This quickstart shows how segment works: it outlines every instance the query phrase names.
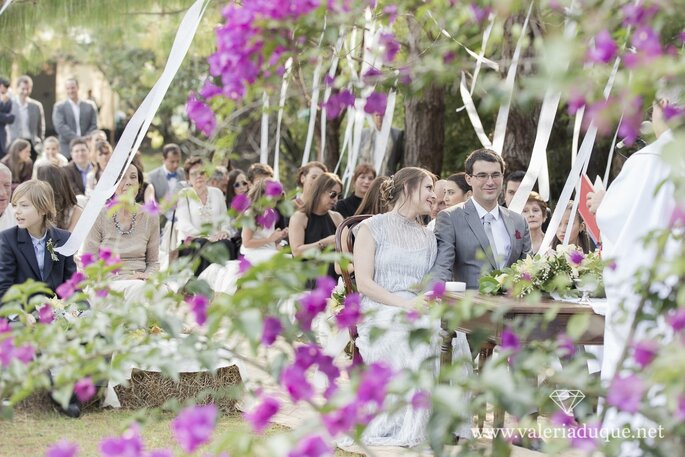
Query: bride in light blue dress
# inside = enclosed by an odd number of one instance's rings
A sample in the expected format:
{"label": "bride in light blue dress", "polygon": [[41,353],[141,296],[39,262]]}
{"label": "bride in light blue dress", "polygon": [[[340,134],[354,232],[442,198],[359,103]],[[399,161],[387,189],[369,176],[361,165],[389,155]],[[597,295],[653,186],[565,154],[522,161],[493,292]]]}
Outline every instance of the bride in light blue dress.
{"label": "bride in light blue dress", "polygon": [[[434,234],[419,222],[419,217],[430,213],[432,201],[436,198],[433,190],[434,176],[422,168],[404,168],[383,186],[382,194],[392,210],[387,213],[373,216],[360,224],[354,247],[354,263],[358,290],[362,295],[363,320],[358,326],[357,345],[365,364],[381,362],[389,365],[396,373],[405,370],[416,372],[433,368],[432,376],[437,376],[440,350],[440,321],[425,315],[407,320],[407,314],[420,308],[420,301],[413,290],[420,284],[435,262],[438,248]],[[415,409],[410,405],[397,409],[399,399],[388,396],[383,407],[385,411],[394,411],[377,415],[364,432],[361,440],[368,445],[414,446],[425,441],[430,409],[423,408]],[[430,342],[417,344],[412,348],[409,343],[409,331],[426,327],[434,336]],[[380,337],[371,338],[373,327],[385,330]],[[407,402],[415,392],[409,392]],[[430,359],[430,364],[423,363]]]}

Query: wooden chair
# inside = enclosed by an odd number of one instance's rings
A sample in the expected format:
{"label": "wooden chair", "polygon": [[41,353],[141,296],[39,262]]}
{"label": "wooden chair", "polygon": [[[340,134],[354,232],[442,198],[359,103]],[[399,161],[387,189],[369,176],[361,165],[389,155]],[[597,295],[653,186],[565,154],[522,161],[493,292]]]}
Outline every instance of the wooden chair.
{"label": "wooden chair", "polygon": [[[353,252],[355,238],[353,232],[353,228],[361,222],[372,215],[356,215],[345,219],[337,228],[335,235],[336,251],[342,253],[346,252],[349,253]],[[347,269],[341,269],[341,274],[345,288],[346,295],[357,290],[353,274],[350,274]],[[352,347],[352,356],[353,360],[361,361],[361,357],[355,343],[358,335],[356,326],[349,329],[350,339]],[[347,235],[343,241],[344,228],[348,229]]]}

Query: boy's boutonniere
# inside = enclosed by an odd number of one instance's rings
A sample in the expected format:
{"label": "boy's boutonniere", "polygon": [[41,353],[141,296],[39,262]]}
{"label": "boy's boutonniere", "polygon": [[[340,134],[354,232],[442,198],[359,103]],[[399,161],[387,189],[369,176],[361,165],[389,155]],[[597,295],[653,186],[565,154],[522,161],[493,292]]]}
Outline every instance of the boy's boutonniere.
{"label": "boy's boutonniere", "polygon": [[52,262],[56,262],[60,260],[59,259],[56,252],[55,251],[55,247],[54,243],[52,239],[48,239],[46,246],[47,249],[50,254]]}
{"label": "boy's boutonniere", "polygon": [[516,240],[518,240],[522,239],[522,237],[521,233],[517,230],[515,232],[515,236]]}

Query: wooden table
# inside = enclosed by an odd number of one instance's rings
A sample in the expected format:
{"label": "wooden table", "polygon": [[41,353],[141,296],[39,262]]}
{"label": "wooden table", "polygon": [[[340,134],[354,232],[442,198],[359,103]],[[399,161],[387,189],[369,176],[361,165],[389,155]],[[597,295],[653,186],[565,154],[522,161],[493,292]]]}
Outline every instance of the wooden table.
{"label": "wooden table", "polygon": [[[442,300],[471,300],[475,307],[485,310],[482,315],[460,323],[456,329],[449,329],[446,321],[442,320],[443,340],[441,350],[441,364],[444,366],[451,363],[452,355],[452,341],[455,330],[468,334],[478,331],[485,332],[488,341],[481,346],[478,367],[480,373],[482,372],[485,362],[491,357],[495,346],[501,343],[501,332],[516,320],[535,318],[542,319],[547,312],[556,309],[556,315],[544,326],[535,327],[526,338],[522,338],[521,342],[537,340],[555,339],[558,335],[566,332],[568,322],[574,315],[589,314],[589,321],[586,332],[575,342],[580,345],[602,345],[604,333],[604,316],[595,313],[592,307],[575,303],[545,299],[535,304],[528,304],[524,300],[502,296],[492,296],[463,292],[457,293],[447,292]],[[504,411],[496,407],[494,421],[494,427],[502,427],[504,420]],[[482,429],[485,416],[485,411],[479,413],[478,426]]]}

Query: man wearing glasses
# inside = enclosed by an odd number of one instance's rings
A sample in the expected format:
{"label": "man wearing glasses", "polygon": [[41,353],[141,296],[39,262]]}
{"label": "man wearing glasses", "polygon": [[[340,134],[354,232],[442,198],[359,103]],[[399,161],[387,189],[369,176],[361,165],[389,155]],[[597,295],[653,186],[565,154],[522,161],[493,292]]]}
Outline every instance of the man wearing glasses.
{"label": "man wearing glasses", "polygon": [[434,277],[440,280],[466,282],[466,289],[478,289],[481,275],[487,272],[504,268],[525,257],[531,251],[531,241],[528,226],[522,216],[512,212],[497,203],[503,187],[504,160],[497,154],[489,149],[480,149],[471,153],[465,161],[466,182],[471,186],[473,194],[472,198],[463,203],[442,211],[438,214],[435,231],[438,244],[438,255],[432,271]]}

